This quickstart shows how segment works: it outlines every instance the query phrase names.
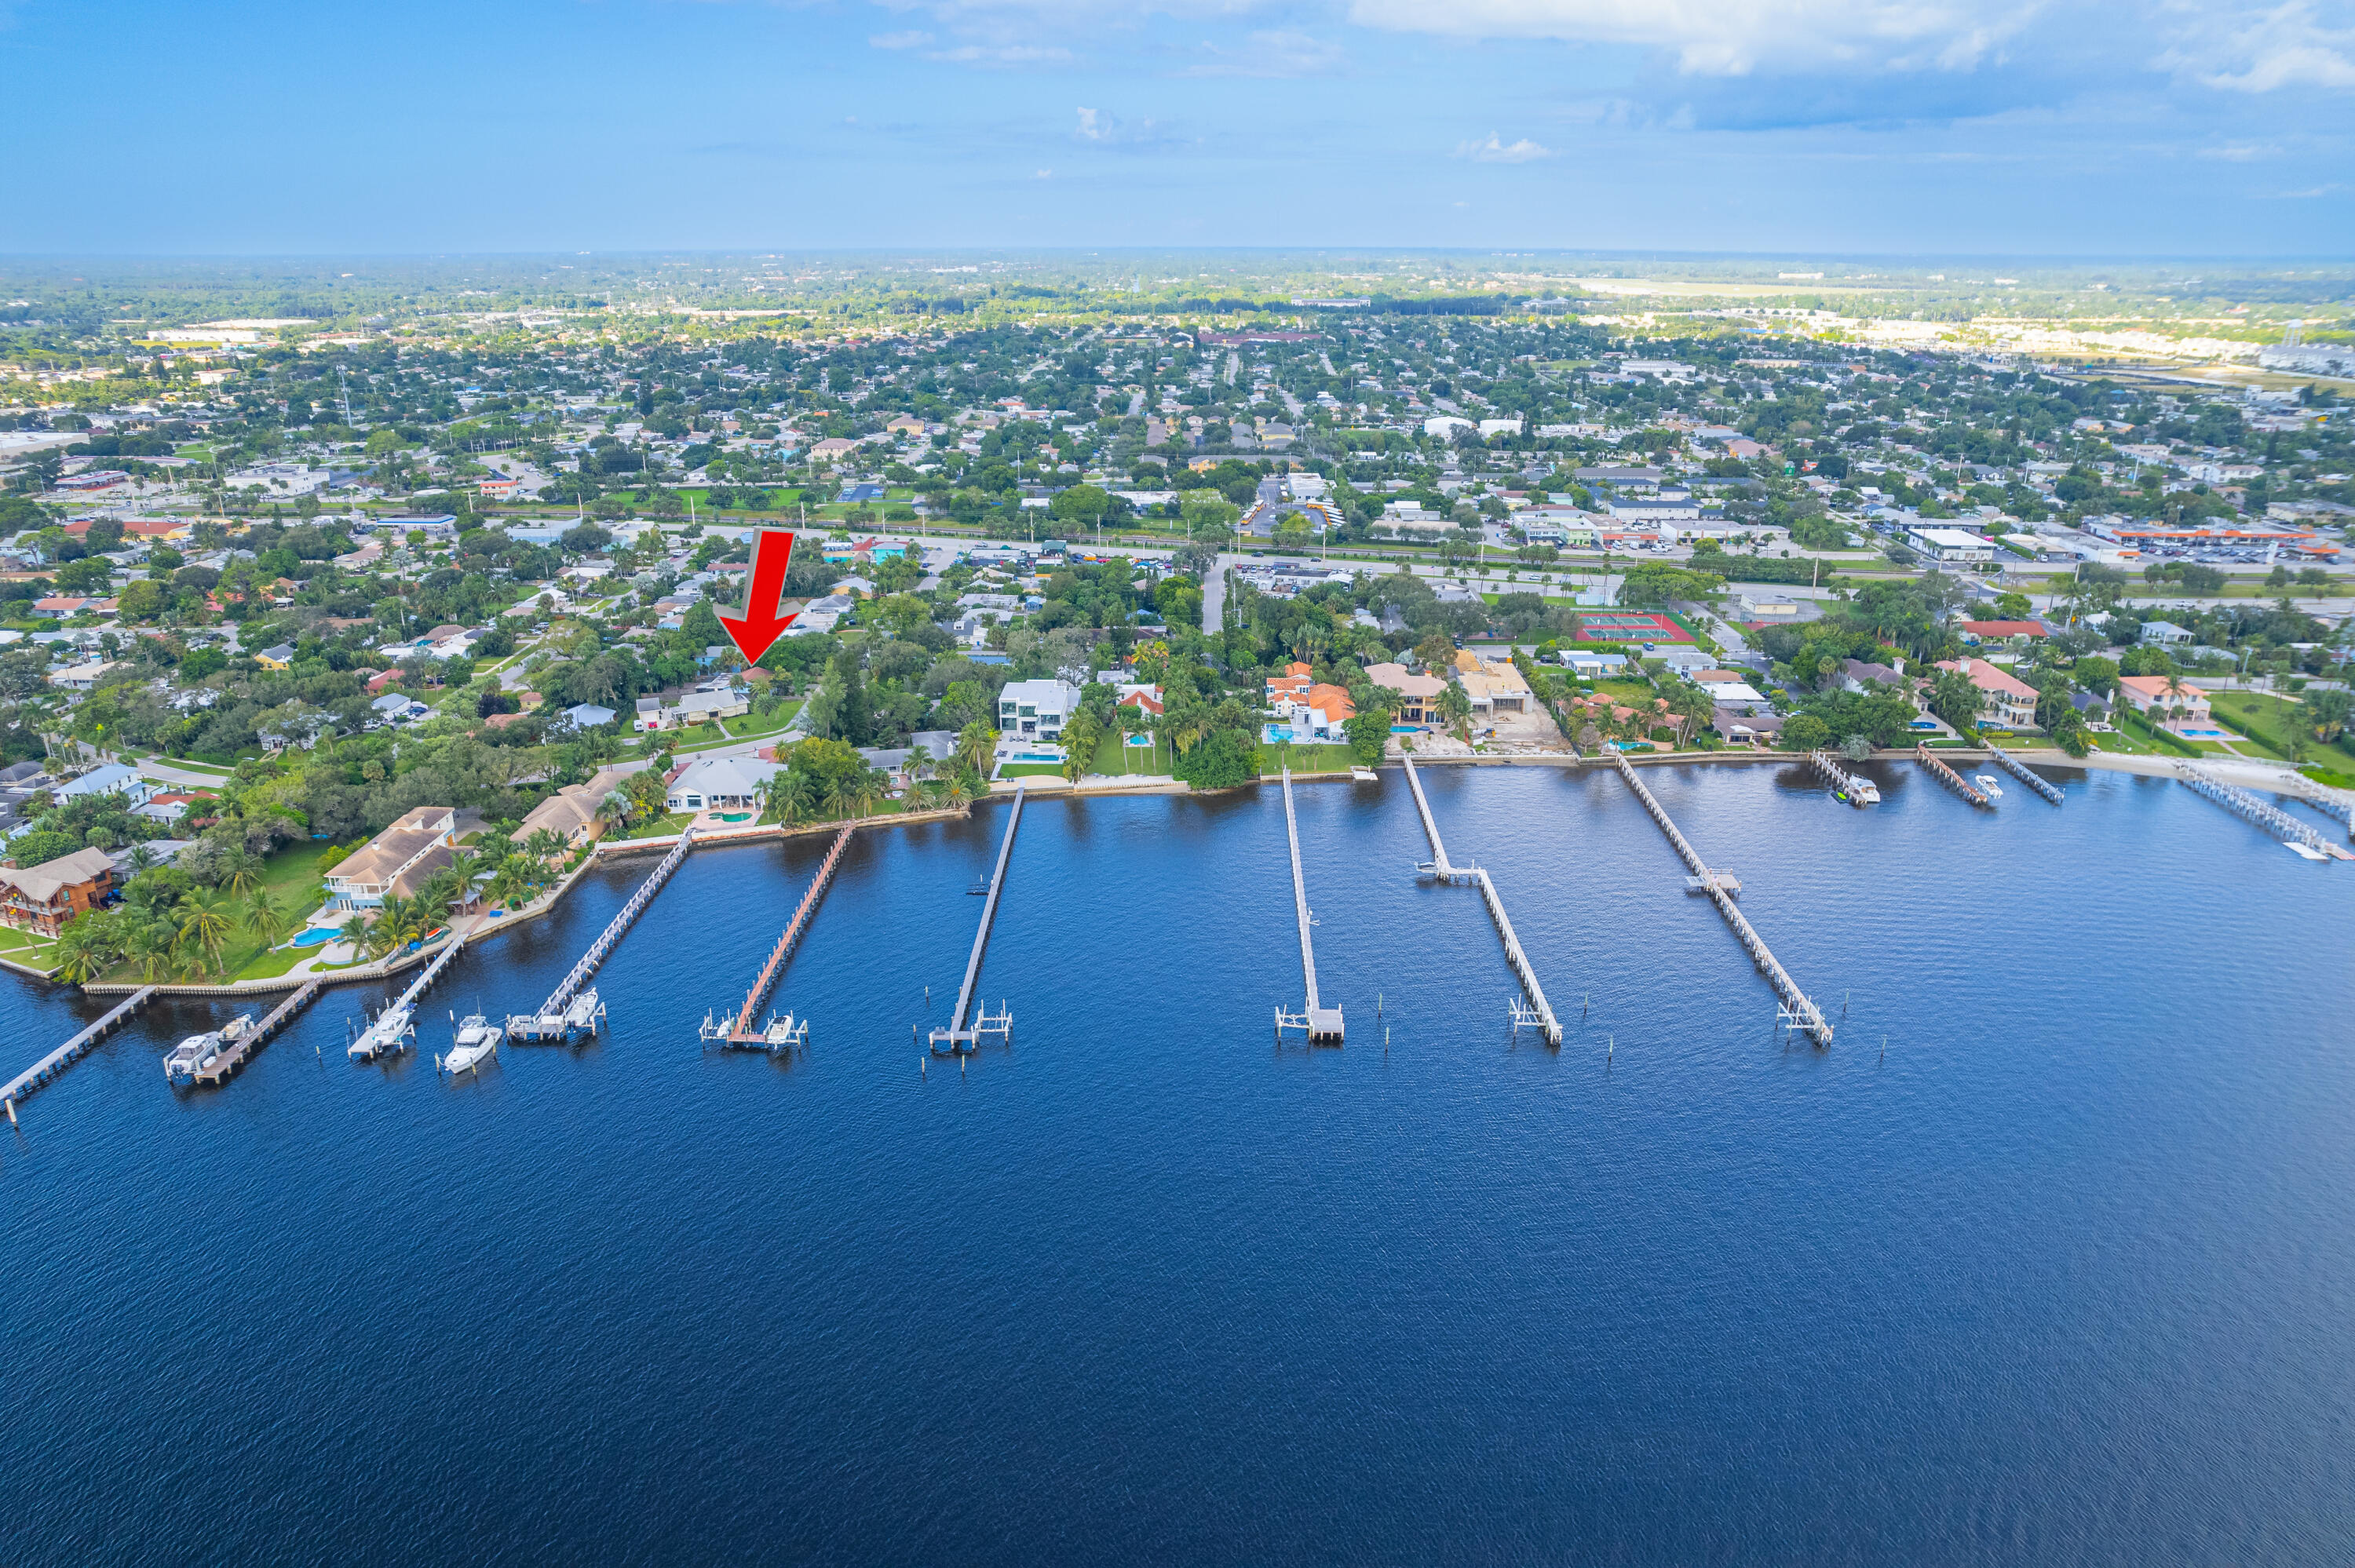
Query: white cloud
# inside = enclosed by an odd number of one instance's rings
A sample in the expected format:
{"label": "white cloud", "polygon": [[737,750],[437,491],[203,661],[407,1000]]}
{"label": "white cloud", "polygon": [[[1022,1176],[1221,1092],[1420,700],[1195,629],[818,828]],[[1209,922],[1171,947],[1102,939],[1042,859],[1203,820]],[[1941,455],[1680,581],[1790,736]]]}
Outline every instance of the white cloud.
{"label": "white cloud", "polygon": [[1092,108],[1078,107],[1077,111],[1078,121],[1075,134],[1082,140],[1102,142],[1109,138],[1114,129],[1114,123],[1111,117]]}
{"label": "white cloud", "polygon": [[1200,47],[1210,58],[1181,72],[1188,77],[1233,77],[1286,79],[1320,74],[1337,68],[1344,58],[1340,45],[1297,30],[1275,29],[1252,31],[1240,48],[1206,42]]}
{"label": "white cloud", "polygon": [[888,50],[900,50],[921,48],[934,42],[934,36],[928,32],[911,30],[873,36],[868,40],[872,48]]}
{"label": "white cloud", "polygon": [[1036,180],[1049,180],[1052,178],[1052,169],[1042,168],[1035,171],[1032,177]]}
{"label": "white cloud", "polygon": [[2317,21],[2311,0],[2288,0],[2276,5],[2254,6],[2244,4],[2169,6],[2167,16],[2174,41],[2155,64],[2221,90],[2259,94],[2291,87],[2355,89],[2355,27],[2330,27]]}
{"label": "white cloud", "polygon": [[1481,162],[1514,164],[1526,163],[1556,155],[1551,150],[1526,138],[1505,144],[1498,134],[1493,132],[1485,141],[1465,141],[1457,146],[1455,155]]}
{"label": "white cloud", "polygon": [[1018,45],[965,45],[930,52],[924,58],[943,62],[991,65],[1051,64],[1068,62],[1073,58],[1070,51],[1061,48]]}
{"label": "white cloud", "polygon": [[1806,69],[1969,69],[1989,57],[2041,8],[2041,0],[1349,0],[1350,19],[1369,27],[1476,38],[1518,37],[1673,48],[1685,72],[1737,76],[1769,65]]}

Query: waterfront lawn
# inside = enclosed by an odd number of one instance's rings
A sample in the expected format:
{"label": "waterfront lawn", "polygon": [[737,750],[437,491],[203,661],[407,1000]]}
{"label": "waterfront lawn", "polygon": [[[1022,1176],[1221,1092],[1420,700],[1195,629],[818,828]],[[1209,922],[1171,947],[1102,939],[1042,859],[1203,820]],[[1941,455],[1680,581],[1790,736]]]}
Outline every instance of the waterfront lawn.
{"label": "waterfront lawn", "polygon": [[2151,751],[2186,757],[2200,756],[2198,747],[2172,733],[2156,728],[2137,711],[2121,703],[2113,711],[2113,721],[2119,734],[2127,736]]}
{"label": "waterfront lawn", "polygon": [[[333,846],[325,842],[309,842],[272,854],[264,863],[261,886],[290,916],[289,936],[298,932],[325,904],[324,873],[319,863]],[[240,927],[223,948],[223,972],[243,979],[250,966],[275,957],[261,938],[249,934]],[[273,974],[284,973],[284,966],[258,972]]]}
{"label": "waterfront lawn", "polygon": [[1120,736],[1106,735],[1100,741],[1091,765],[1092,773],[1116,777],[1124,775],[1167,775],[1173,767],[1171,745],[1156,738],[1151,749],[1123,746]]}
{"label": "waterfront lawn", "polygon": [[610,833],[606,836],[623,842],[673,835],[682,832],[694,818],[695,812],[684,812],[666,815],[650,821],[637,828],[616,835]]}
{"label": "waterfront lawn", "polygon": [[1033,777],[1049,777],[1060,778],[1060,765],[1052,763],[1022,763],[1003,765],[996,777],[1002,779],[1017,779]]}
{"label": "waterfront lawn", "polygon": [[1288,765],[1295,776],[1322,772],[1346,772],[1355,765],[1353,754],[1348,745],[1296,743],[1260,747],[1263,778],[1280,777],[1283,766]]}
{"label": "waterfront lawn", "polygon": [[11,927],[0,926],[0,956],[16,963],[46,970],[54,965],[53,943],[30,932]]}
{"label": "waterfront lawn", "polygon": [[2306,736],[2310,755],[2317,756],[2323,765],[2343,772],[2355,768],[2355,742],[2344,735],[2328,746],[2314,741],[2301,704],[2275,695],[2246,692],[2211,693],[2211,708],[2219,721],[2277,759],[2288,759],[2292,736]]}

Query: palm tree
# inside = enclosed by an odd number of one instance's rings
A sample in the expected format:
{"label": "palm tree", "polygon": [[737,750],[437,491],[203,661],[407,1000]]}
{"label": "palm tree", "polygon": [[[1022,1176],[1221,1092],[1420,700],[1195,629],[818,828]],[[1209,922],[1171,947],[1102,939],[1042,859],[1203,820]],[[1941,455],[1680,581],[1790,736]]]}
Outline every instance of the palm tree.
{"label": "palm tree", "polygon": [[152,983],[161,979],[169,969],[172,961],[172,931],[158,921],[141,924],[132,933],[127,947],[126,957],[138,967],[144,979]]}
{"label": "palm tree", "polygon": [[948,804],[952,809],[963,807],[971,798],[966,782],[968,775],[961,771],[952,775],[946,784],[945,797]]}
{"label": "palm tree", "polygon": [[95,979],[108,967],[104,940],[95,929],[86,929],[79,918],[63,929],[53,949],[55,963],[52,973],[59,979],[74,985],[83,985]]}
{"label": "palm tree", "polygon": [[523,852],[544,863],[563,853],[566,848],[563,837],[551,829],[544,828],[536,831],[524,841],[522,846]]}
{"label": "palm tree", "polygon": [[374,938],[371,933],[370,923],[365,916],[356,911],[338,927],[337,934],[339,939],[349,946],[356,958],[368,954],[371,949]]}
{"label": "palm tree", "polygon": [[191,896],[181,906],[178,923],[178,934],[184,948],[192,952],[200,950],[218,963],[224,941],[231,929],[231,922],[219,905]]}
{"label": "palm tree", "polygon": [[446,872],[455,882],[455,891],[450,902],[456,904],[461,912],[472,906],[474,900],[474,883],[482,869],[482,859],[471,851],[458,850],[453,853]]}
{"label": "palm tree", "polygon": [[986,775],[999,738],[998,734],[986,721],[976,719],[967,725],[959,734],[955,746],[955,758],[976,774]]}
{"label": "palm tree", "polygon": [[247,931],[261,938],[270,946],[274,946],[291,924],[287,912],[264,890],[257,889],[248,897],[243,913],[242,923]]}
{"label": "palm tree", "polygon": [[152,868],[156,863],[155,853],[146,845],[143,843],[133,847],[127,857],[127,863],[135,873]]}
{"label": "palm tree", "polygon": [[623,792],[617,789],[608,791],[599,803],[596,811],[597,821],[609,829],[616,823],[626,823],[633,809],[631,800]]}
{"label": "palm tree", "polygon": [[241,895],[249,894],[260,886],[262,865],[258,858],[241,853],[232,861],[224,878],[224,885],[233,894]]}
{"label": "palm tree", "polygon": [[1449,681],[1443,685],[1435,705],[1444,721],[1458,731],[1458,738],[1468,740],[1467,725],[1472,709],[1469,696],[1458,683]]}

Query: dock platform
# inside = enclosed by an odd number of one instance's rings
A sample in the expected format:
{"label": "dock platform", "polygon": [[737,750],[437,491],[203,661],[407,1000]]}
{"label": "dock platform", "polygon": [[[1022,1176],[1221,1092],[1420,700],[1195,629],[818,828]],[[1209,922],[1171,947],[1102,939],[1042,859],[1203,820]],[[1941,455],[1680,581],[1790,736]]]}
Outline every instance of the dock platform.
{"label": "dock platform", "polygon": [[1279,1039],[1286,1029],[1301,1029],[1311,1044],[1341,1044],[1344,1035],[1343,1012],[1339,1007],[1325,1007],[1321,1002],[1316,971],[1311,932],[1313,918],[1306,900],[1289,768],[1283,768],[1283,789],[1299,941],[1304,972],[1305,1000],[1304,1012],[1289,1014],[1279,1004],[1274,1011],[1276,1033]]}
{"label": "dock platform", "polygon": [[1550,1004],[1514,930],[1489,871],[1476,865],[1458,867],[1449,861],[1411,755],[1405,758],[1405,771],[1433,852],[1433,861],[1417,867],[1418,873],[1452,883],[1467,881],[1478,886],[1503,943],[1507,958],[1525,991],[1529,1006],[1525,1009],[1515,1004],[1511,1013],[1517,1029],[1526,1024],[1535,1026],[1549,1044],[1561,1044],[1563,1030]]}
{"label": "dock platform", "polygon": [[[567,1023],[571,1001],[669,878],[690,850],[696,832],[690,823],[661,863],[635,892],[535,1013],[511,1015],[506,1022],[506,1039],[530,1041],[572,1037]],[[595,1022],[602,1025],[603,1011],[601,1003],[595,1013]],[[550,1020],[558,1021],[552,1032],[543,1032]]]}
{"label": "dock platform", "polygon": [[1916,743],[1916,760],[1940,782],[1975,807],[1984,810],[1994,810],[1993,803],[1984,792],[1964,779],[1945,762],[1928,750],[1926,745]]}
{"label": "dock platform", "polygon": [[993,1018],[985,1007],[967,1022],[987,942],[992,929],[1027,794],[1027,785],[1018,784],[952,1018],[947,1028],[934,1028],[928,1042],[934,1054],[966,1054],[976,1049],[983,1036],[992,1033],[1010,1042],[1011,1012],[1002,1000],[1000,1012]]}
{"label": "dock platform", "polygon": [[756,1030],[751,1020],[778,982],[783,965],[801,939],[825,895],[855,830],[856,823],[846,823],[839,831],[819,869],[731,1022],[723,1022],[708,1016],[701,1031],[704,1041],[735,1048],[774,1049],[805,1044],[807,1022],[796,1022],[789,1014]]}
{"label": "dock platform", "polygon": [[13,1124],[16,1118],[16,1105],[48,1084],[109,1034],[146,1006],[156,993],[156,987],[147,986],[138,991],[0,1088],[0,1105]]}
{"label": "dock platform", "polygon": [[199,1086],[218,1086],[235,1075],[275,1035],[314,1001],[322,989],[323,980],[314,977],[273,1008],[253,1029],[229,1045],[209,1065],[197,1070],[193,1081]]}
{"label": "dock platform", "polygon": [[1707,893],[1738,937],[1758,969],[1767,977],[1780,999],[1780,1019],[1792,1027],[1811,1035],[1820,1046],[1830,1044],[1835,1029],[1782,966],[1735,904],[1734,894],[1739,885],[1730,876],[1710,871],[1621,753],[1613,753],[1620,773],[1689,869],[1689,889]]}

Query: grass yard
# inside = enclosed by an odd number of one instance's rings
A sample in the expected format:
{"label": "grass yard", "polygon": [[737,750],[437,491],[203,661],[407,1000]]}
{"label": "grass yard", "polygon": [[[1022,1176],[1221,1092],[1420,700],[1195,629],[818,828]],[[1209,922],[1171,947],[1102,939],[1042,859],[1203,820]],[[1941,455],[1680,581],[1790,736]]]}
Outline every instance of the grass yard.
{"label": "grass yard", "polygon": [[1120,743],[1121,737],[1106,734],[1101,740],[1091,764],[1091,772],[1105,775],[1167,775],[1174,765],[1173,748],[1168,743],[1156,739],[1151,748],[1125,747]]}
{"label": "grass yard", "polygon": [[695,813],[685,812],[666,815],[649,821],[634,830],[607,836],[619,842],[625,842],[678,834],[693,821]]}
{"label": "grass yard", "polygon": [[1263,777],[1278,777],[1283,767],[1288,765],[1295,775],[1321,772],[1345,772],[1356,764],[1353,754],[1348,745],[1292,743],[1287,745],[1262,746],[1259,749]]}
{"label": "grass yard", "polygon": [[728,734],[739,740],[767,737],[783,732],[803,705],[800,700],[789,700],[774,712],[765,716],[749,714],[741,717],[721,720],[721,725]]}
{"label": "grass yard", "polygon": [[0,927],[0,956],[17,963],[46,969],[52,965],[52,943],[29,932],[10,927]]}
{"label": "grass yard", "polygon": [[1059,765],[1049,763],[1024,763],[1004,765],[997,773],[998,779],[1017,779],[1035,777],[1051,777],[1058,778],[1061,776]]}
{"label": "grass yard", "polygon": [[2290,737],[2302,734],[2307,737],[2308,753],[2325,768],[2341,772],[2355,771],[2355,750],[2345,735],[2327,746],[2313,740],[2300,703],[2267,694],[2246,692],[2211,693],[2211,712],[2227,727],[2246,737],[2249,743],[2263,748],[2267,755],[2286,761],[2290,751]]}

